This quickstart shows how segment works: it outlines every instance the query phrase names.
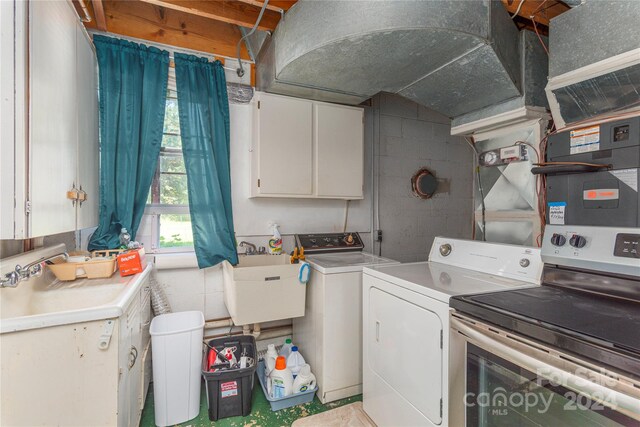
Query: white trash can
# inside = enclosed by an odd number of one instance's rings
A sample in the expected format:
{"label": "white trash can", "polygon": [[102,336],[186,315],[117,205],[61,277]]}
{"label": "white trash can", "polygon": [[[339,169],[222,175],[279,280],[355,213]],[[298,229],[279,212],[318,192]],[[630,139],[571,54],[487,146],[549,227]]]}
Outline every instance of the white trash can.
{"label": "white trash can", "polygon": [[204,321],[204,317],[201,311],[187,311],[161,315],[154,318],[151,323],[150,330],[152,341],[153,381],[155,412],[155,424],[162,427],[181,423],[193,419],[199,414],[200,406],[201,374]]}

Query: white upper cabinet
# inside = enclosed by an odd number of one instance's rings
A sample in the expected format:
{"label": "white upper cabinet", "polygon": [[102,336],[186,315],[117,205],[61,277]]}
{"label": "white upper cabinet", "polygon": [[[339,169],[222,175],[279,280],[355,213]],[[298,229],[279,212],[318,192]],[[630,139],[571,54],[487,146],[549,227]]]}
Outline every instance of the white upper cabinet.
{"label": "white upper cabinet", "polygon": [[316,195],[323,197],[348,198],[362,198],[363,191],[364,159],[363,110],[359,108],[317,103],[314,107],[314,133],[316,144],[315,166],[316,172]]}
{"label": "white upper cabinet", "polygon": [[259,171],[258,177],[253,183],[259,195],[312,196],[312,164],[312,112],[313,102],[306,100],[261,94],[256,103],[254,118],[254,141],[259,141],[259,145],[254,145],[256,165]]}
{"label": "white upper cabinet", "polygon": [[[97,80],[96,58],[91,43],[70,1],[2,1],[1,6],[0,58],[2,65],[2,129],[0,143],[2,151],[2,188],[3,200],[0,233],[1,239],[21,239],[49,235],[97,225],[99,166]],[[87,199],[82,203],[68,198],[70,194]],[[5,69],[4,64],[13,64],[13,70]],[[11,197],[14,203],[6,203]]]}
{"label": "white upper cabinet", "polygon": [[251,197],[325,198],[332,199],[363,199],[364,144],[363,139],[363,109],[257,92],[254,98],[251,192]]}
{"label": "white upper cabinet", "polygon": [[98,225],[99,205],[98,201],[99,195],[99,132],[98,113],[99,109],[97,87],[98,89],[98,77],[97,60],[92,44],[82,26],[77,26],[76,35],[77,57],[77,91],[83,96],[78,96],[77,105],[78,128],[77,133],[77,178],[78,188],[88,199],[78,202],[77,228],[80,229],[92,227]]}
{"label": "white upper cabinet", "polygon": [[31,205],[29,236],[41,236],[54,234],[75,229],[75,207],[66,197],[66,192],[75,185],[77,158],[77,118],[76,101],[77,97],[76,78],[76,15],[67,2],[53,1],[49,2],[31,1],[29,5],[29,94],[30,98],[29,135],[29,198]]}

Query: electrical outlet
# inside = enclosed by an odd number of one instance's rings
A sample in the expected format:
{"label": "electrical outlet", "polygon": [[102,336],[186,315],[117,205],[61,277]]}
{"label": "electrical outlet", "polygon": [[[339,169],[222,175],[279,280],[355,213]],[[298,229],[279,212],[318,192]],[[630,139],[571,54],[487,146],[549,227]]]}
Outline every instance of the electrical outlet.
{"label": "electrical outlet", "polygon": [[377,230],[376,233],[376,241],[381,242],[382,240],[382,230]]}

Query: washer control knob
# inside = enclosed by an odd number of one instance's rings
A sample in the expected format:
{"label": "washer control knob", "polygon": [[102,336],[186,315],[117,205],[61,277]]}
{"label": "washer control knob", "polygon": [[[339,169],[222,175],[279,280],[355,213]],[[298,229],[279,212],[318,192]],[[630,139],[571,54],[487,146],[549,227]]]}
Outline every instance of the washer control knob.
{"label": "washer control knob", "polygon": [[451,245],[449,244],[443,244],[439,247],[439,251],[441,255],[445,257],[449,255],[451,253],[452,249]]}
{"label": "washer control knob", "polygon": [[587,242],[586,238],[582,236],[576,234],[571,237],[569,242],[571,246],[575,247],[576,248],[581,248],[585,246]]}
{"label": "washer control knob", "polygon": [[551,243],[555,246],[564,246],[566,242],[566,238],[563,234],[554,233],[551,238]]}
{"label": "washer control knob", "polygon": [[519,260],[519,265],[524,268],[528,267],[530,264],[530,260],[526,258],[523,258]]}

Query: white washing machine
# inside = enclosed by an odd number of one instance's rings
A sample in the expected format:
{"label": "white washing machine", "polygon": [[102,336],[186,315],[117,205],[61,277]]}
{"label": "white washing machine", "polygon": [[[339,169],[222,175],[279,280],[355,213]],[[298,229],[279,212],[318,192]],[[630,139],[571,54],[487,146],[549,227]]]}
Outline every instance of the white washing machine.
{"label": "white washing machine", "polygon": [[[398,262],[363,252],[361,242],[357,233],[327,234],[297,236],[298,241],[304,246],[311,269],[306,298],[305,316],[293,319],[293,343],[297,345],[316,376],[318,385],[317,397],[324,403],[344,398],[362,393],[362,269],[366,266],[394,265]],[[347,245],[346,237],[352,236],[351,244]],[[318,248],[314,248],[311,239],[316,240]]]}
{"label": "white washing machine", "polygon": [[434,241],[428,262],[363,268],[363,401],[365,411],[378,426],[448,426],[448,393],[449,300],[451,296],[497,291],[539,285],[542,268],[539,249],[526,247],[437,237]]}

